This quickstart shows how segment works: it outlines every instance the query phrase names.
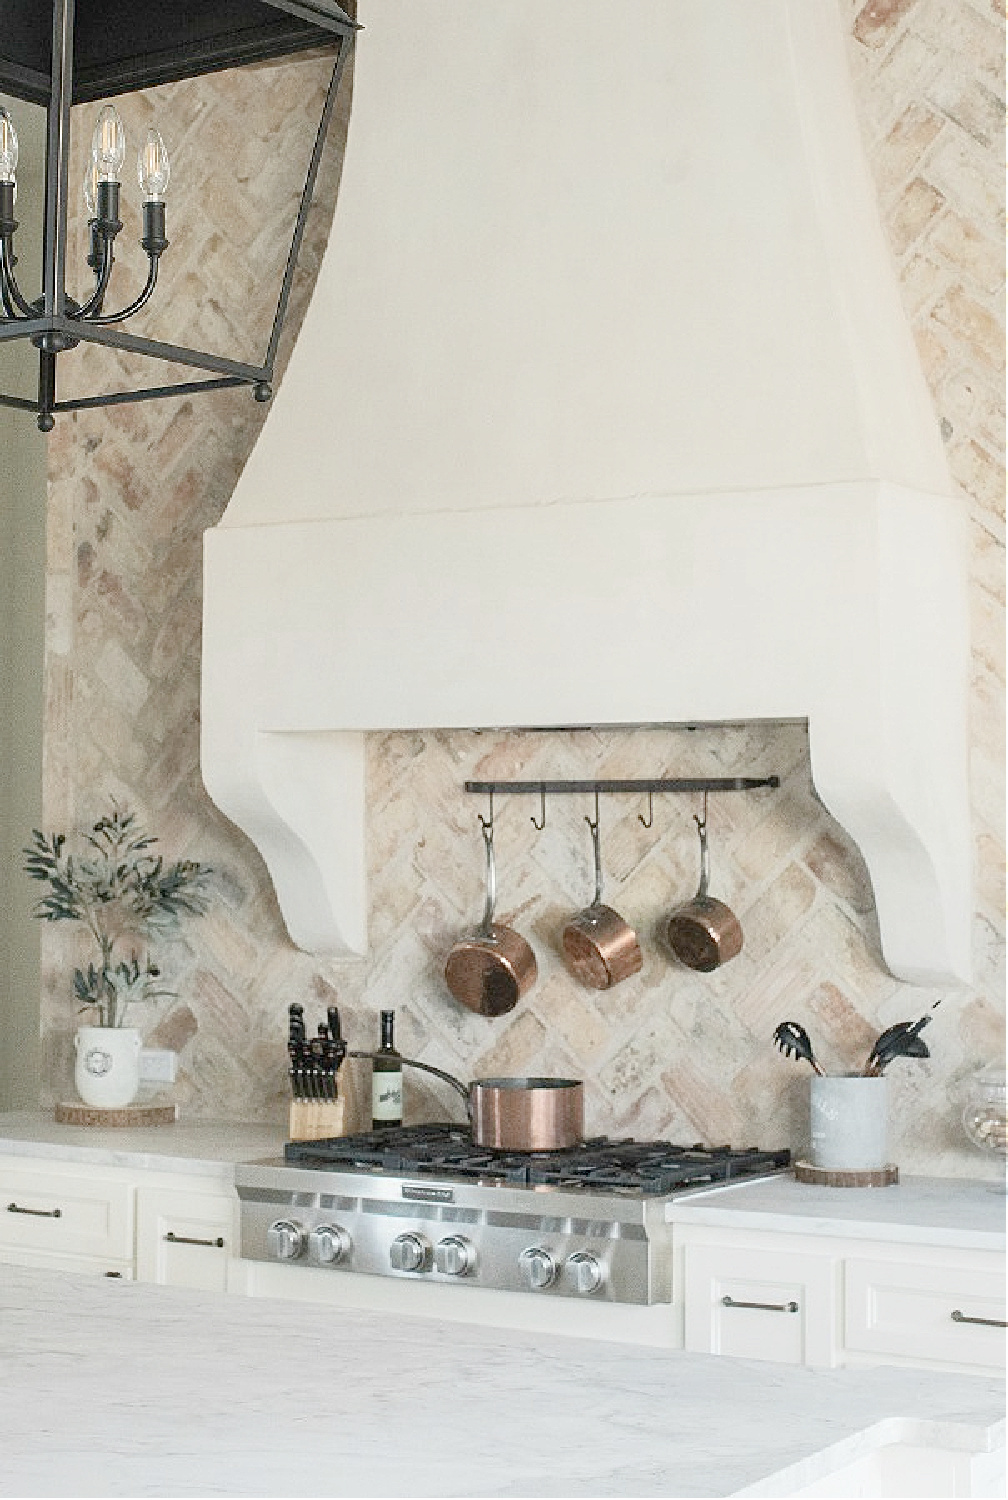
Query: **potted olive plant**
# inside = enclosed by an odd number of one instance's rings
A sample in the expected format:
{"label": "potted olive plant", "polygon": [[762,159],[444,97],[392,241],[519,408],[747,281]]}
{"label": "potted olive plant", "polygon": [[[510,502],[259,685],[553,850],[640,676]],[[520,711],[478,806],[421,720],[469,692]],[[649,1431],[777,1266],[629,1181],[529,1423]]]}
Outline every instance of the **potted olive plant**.
{"label": "potted olive plant", "polygon": [[123,810],[113,798],[110,811],[99,818],[88,832],[80,835],[81,848],[77,857],[67,849],[67,835],[33,830],[31,843],[24,849],[26,874],[49,887],[32,912],[42,921],[76,921],[88,929],[98,949],[97,960],[74,970],[73,989],[81,1011],[92,1011],[94,1024],[80,1026],[75,1039],[77,1091],[85,1103],[115,1109],[133,1101],[139,1084],[140,1032],[124,1023],[133,1003],[154,1001],[174,994],[160,984],[160,970],[149,952],[152,939],[169,935],[183,916],[201,916],[207,908],[206,884],[211,870],[195,861],[168,863],[151,852],[158,839],[138,825],[135,814]]}

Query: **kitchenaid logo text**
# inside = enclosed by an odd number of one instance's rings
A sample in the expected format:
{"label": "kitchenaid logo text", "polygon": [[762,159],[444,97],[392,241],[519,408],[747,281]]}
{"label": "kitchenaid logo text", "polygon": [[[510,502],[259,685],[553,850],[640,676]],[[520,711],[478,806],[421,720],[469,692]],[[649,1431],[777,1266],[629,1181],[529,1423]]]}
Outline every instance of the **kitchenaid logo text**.
{"label": "kitchenaid logo text", "polygon": [[403,1199],[425,1202],[448,1203],[454,1203],[454,1189],[420,1185],[404,1184],[401,1189]]}

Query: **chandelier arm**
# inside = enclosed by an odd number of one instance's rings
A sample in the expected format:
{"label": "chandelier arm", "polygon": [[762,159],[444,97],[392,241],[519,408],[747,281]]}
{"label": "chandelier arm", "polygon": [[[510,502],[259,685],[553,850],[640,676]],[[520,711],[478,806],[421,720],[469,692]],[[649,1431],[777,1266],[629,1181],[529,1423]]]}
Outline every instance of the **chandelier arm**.
{"label": "chandelier arm", "polygon": [[93,294],[77,313],[70,315],[77,320],[93,320],[92,315],[99,311],[108,287],[113,260],[111,245],[108,240],[103,240],[102,263],[100,269],[96,274],[96,286]]}
{"label": "chandelier arm", "polygon": [[19,314],[26,319],[37,318],[37,311],[25,299],[21,293],[14,275],[12,261],[12,246],[7,236],[0,236],[0,280],[2,280],[5,308],[12,301],[18,313],[11,312],[11,316],[15,317]]}
{"label": "chandelier arm", "polygon": [[150,265],[146,284],[142,292],[133,302],[123,309],[115,313],[91,317],[87,320],[96,325],[108,325],[127,320],[145,305],[155,290],[158,274],[158,257],[154,255],[149,255]]}
{"label": "chandelier arm", "polygon": [[16,311],[11,300],[7,285],[6,277],[0,266],[0,300],[2,304],[6,321],[22,321]]}

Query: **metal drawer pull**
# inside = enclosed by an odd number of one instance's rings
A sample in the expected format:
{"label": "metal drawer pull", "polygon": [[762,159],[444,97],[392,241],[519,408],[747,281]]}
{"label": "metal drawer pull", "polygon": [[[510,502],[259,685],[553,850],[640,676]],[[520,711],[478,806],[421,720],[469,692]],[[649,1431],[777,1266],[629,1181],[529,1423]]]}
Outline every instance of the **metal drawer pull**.
{"label": "metal drawer pull", "polygon": [[7,1206],[7,1212],[40,1217],[59,1218],[62,1216],[62,1210],[58,1207],[51,1210],[41,1210],[21,1206],[12,1200]]}
{"label": "metal drawer pull", "polygon": [[957,1308],[951,1312],[951,1319],[958,1323],[972,1324],[1004,1328],[1008,1328],[1008,1321],[967,1315]]}
{"label": "metal drawer pull", "polygon": [[223,1238],[209,1239],[197,1238],[177,1235],[172,1231],[168,1231],[165,1236],[166,1241],[179,1244],[187,1244],[212,1248],[224,1248],[225,1242]]}
{"label": "metal drawer pull", "polygon": [[736,1300],[728,1295],[724,1295],[721,1300],[723,1307],[745,1308],[790,1313],[795,1313],[799,1311],[799,1303],[792,1300],[784,1304],[772,1304],[760,1302]]}

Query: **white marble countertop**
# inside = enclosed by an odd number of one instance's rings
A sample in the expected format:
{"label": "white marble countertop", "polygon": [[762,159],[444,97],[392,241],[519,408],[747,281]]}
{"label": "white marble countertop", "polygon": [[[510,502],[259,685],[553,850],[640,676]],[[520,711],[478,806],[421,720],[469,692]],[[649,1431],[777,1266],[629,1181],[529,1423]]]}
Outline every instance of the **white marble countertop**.
{"label": "white marble countertop", "polygon": [[127,1127],[84,1127],[57,1123],[51,1113],[40,1111],[0,1112],[0,1153],[63,1160],[69,1157],[99,1165],[180,1172],[190,1175],[222,1175],[237,1162],[281,1154],[286,1136],[281,1127],[251,1123],[177,1121],[171,1124],[139,1128]]}
{"label": "white marble countertop", "polygon": [[899,1434],[903,1418],[913,1441],[987,1453],[1004,1444],[1004,1385],[996,1379],[889,1368],[817,1371],[675,1352],[333,1309],[0,1266],[0,1495],[689,1496],[790,1493]]}
{"label": "white marble countertop", "polygon": [[1005,1251],[1006,1194],[991,1191],[991,1183],[972,1179],[905,1177],[897,1184],[882,1188],[828,1188],[797,1182],[791,1172],[769,1178],[704,1190],[698,1194],[672,1199],[665,1212],[668,1220],[682,1225],[699,1224],[813,1234],[831,1234],[848,1238],[875,1239]]}

